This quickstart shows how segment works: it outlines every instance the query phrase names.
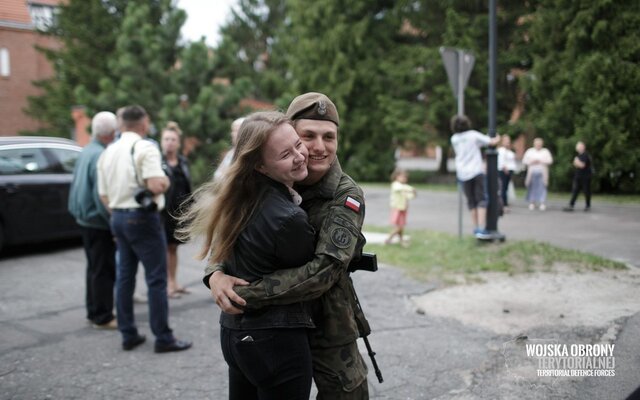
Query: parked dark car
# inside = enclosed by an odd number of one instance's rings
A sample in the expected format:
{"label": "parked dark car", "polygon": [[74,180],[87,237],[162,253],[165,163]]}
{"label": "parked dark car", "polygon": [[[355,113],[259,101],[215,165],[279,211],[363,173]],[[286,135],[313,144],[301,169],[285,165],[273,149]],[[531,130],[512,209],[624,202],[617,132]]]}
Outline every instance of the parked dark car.
{"label": "parked dark car", "polygon": [[0,252],[4,246],[40,242],[81,236],[80,230],[67,209],[67,201],[75,163],[82,149],[74,141],[58,138],[14,136],[12,137],[0,137]]}

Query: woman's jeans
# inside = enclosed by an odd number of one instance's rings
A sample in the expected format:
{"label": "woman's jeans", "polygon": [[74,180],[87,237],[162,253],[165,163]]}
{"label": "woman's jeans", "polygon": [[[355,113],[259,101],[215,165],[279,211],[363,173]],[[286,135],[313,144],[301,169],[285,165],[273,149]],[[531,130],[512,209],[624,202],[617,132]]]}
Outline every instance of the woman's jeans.
{"label": "woman's jeans", "polygon": [[229,400],[278,400],[282,399],[293,400],[309,400],[312,376],[312,359],[306,328],[257,329],[251,330],[234,330],[221,327],[221,346],[224,357],[229,367]]}

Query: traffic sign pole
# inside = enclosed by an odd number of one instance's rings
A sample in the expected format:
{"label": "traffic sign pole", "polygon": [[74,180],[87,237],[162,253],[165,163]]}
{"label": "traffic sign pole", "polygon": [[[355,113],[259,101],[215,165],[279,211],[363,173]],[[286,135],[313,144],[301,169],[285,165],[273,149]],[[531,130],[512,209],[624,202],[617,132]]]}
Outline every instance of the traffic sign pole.
{"label": "traffic sign pole", "polygon": [[[461,49],[457,49],[442,47],[439,50],[444,63],[450,85],[452,89],[453,93],[457,100],[457,116],[464,116],[464,90],[466,86],[475,62],[475,58],[472,54]],[[458,233],[459,239],[462,239],[463,211],[463,205],[462,184],[458,181]]]}
{"label": "traffic sign pole", "polygon": [[458,83],[457,106],[457,116],[463,116],[465,112],[464,107],[464,90],[466,86],[464,82],[464,73],[463,75],[464,67],[464,57],[465,53],[464,50],[459,49],[457,50],[458,70]]}

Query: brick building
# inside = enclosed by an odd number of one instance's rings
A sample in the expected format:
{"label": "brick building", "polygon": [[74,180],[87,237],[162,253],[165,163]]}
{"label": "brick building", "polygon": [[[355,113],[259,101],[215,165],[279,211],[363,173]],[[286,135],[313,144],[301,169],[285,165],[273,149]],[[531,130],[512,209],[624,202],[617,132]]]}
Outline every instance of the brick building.
{"label": "brick building", "polygon": [[34,46],[54,48],[60,45],[53,39],[39,34],[36,29],[45,29],[55,18],[57,5],[60,0],[1,0],[0,5],[0,122],[0,136],[14,135],[24,130],[35,130],[43,127],[40,123],[24,113],[27,103],[27,96],[38,95],[38,89],[31,85],[33,81],[50,77],[53,73],[52,67],[43,54],[35,50]]}

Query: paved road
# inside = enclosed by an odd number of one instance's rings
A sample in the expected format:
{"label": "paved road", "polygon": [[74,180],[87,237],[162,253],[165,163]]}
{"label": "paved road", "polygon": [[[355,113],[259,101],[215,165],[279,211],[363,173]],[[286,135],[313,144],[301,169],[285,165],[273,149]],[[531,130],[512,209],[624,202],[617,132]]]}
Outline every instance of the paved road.
{"label": "paved road", "polygon": [[[84,320],[83,298],[84,286],[84,256],[81,247],[42,246],[39,253],[18,253],[0,258],[0,399],[225,399],[227,390],[225,366],[218,344],[218,311],[200,281],[202,264],[191,259],[196,247],[189,245],[180,247],[180,280],[194,290],[192,294],[171,302],[171,323],[178,337],[194,340],[194,348],[184,353],[155,355],[150,341],[132,352],[121,352],[119,333],[93,330]],[[615,327],[620,333],[617,340],[616,378],[595,378],[560,380],[533,387],[508,377],[501,347],[512,338],[455,321],[417,313],[410,296],[424,293],[434,288],[406,277],[397,269],[383,265],[376,274],[357,272],[353,278],[374,330],[371,340],[386,381],[380,385],[370,373],[370,388],[373,399],[537,399],[558,398],[581,399],[623,399],[640,381],[637,332],[640,315],[618,320]],[[543,235],[569,247],[581,241],[557,233],[571,230],[567,225],[578,224],[580,216],[599,224],[598,237],[613,236],[610,244],[625,243],[618,249],[608,245],[602,245],[602,255],[614,254],[637,265],[637,249],[625,248],[637,245],[638,208],[619,208],[595,205],[593,214],[566,215],[556,210],[557,205],[551,203],[551,209],[543,214],[531,214],[517,207],[500,225],[509,238]],[[456,227],[444,210],[455,215],[454,194],[421,192],[412,206],[411,226],[455,232]],[[603,335],[603,328],[546,326],[527,333],[532,337],[558,337],[569,343],[593,343]],[[386,191],[382,189],[367,190],[367,224],[386,223]],[[150,338],[145,305],[136,305],[136,314],[142,332]],[[514,225],[519,218],[533,227],[525,229],[526,224]],[[518,235],[510,230],[522,229]],[[622,226],[607,226],[614,222]]]}
{"label": "paved road", "polygon": [[[575,211],[571,213],[563,212],[562,207],[567,203],[560,201],[549,201],[547,211],[529,211],[524,200],[516,200],[511,207],[511,212],[499,219],[498,228],[500,232],[505,234],[508,240],[522,240],[529,239],[546,242],[562,247],[584,251],[640,267],[640,205],[619,205],[594,203],[591,212]],[[428,229],[458,235],[458,196],[456,192],[431,191],[419,191],[417,198],[411,201],[407,228]],[[387,201],[389,193],[388,189],[376,187],[365,187],[366,205],[367,206],[365,224],[378,225],[387,225],[389,212]],[[464,208],[463,213],[463,234],[470,235],[472,230],[469,214]],[[580,197],[577,206],[582,205]]]}

